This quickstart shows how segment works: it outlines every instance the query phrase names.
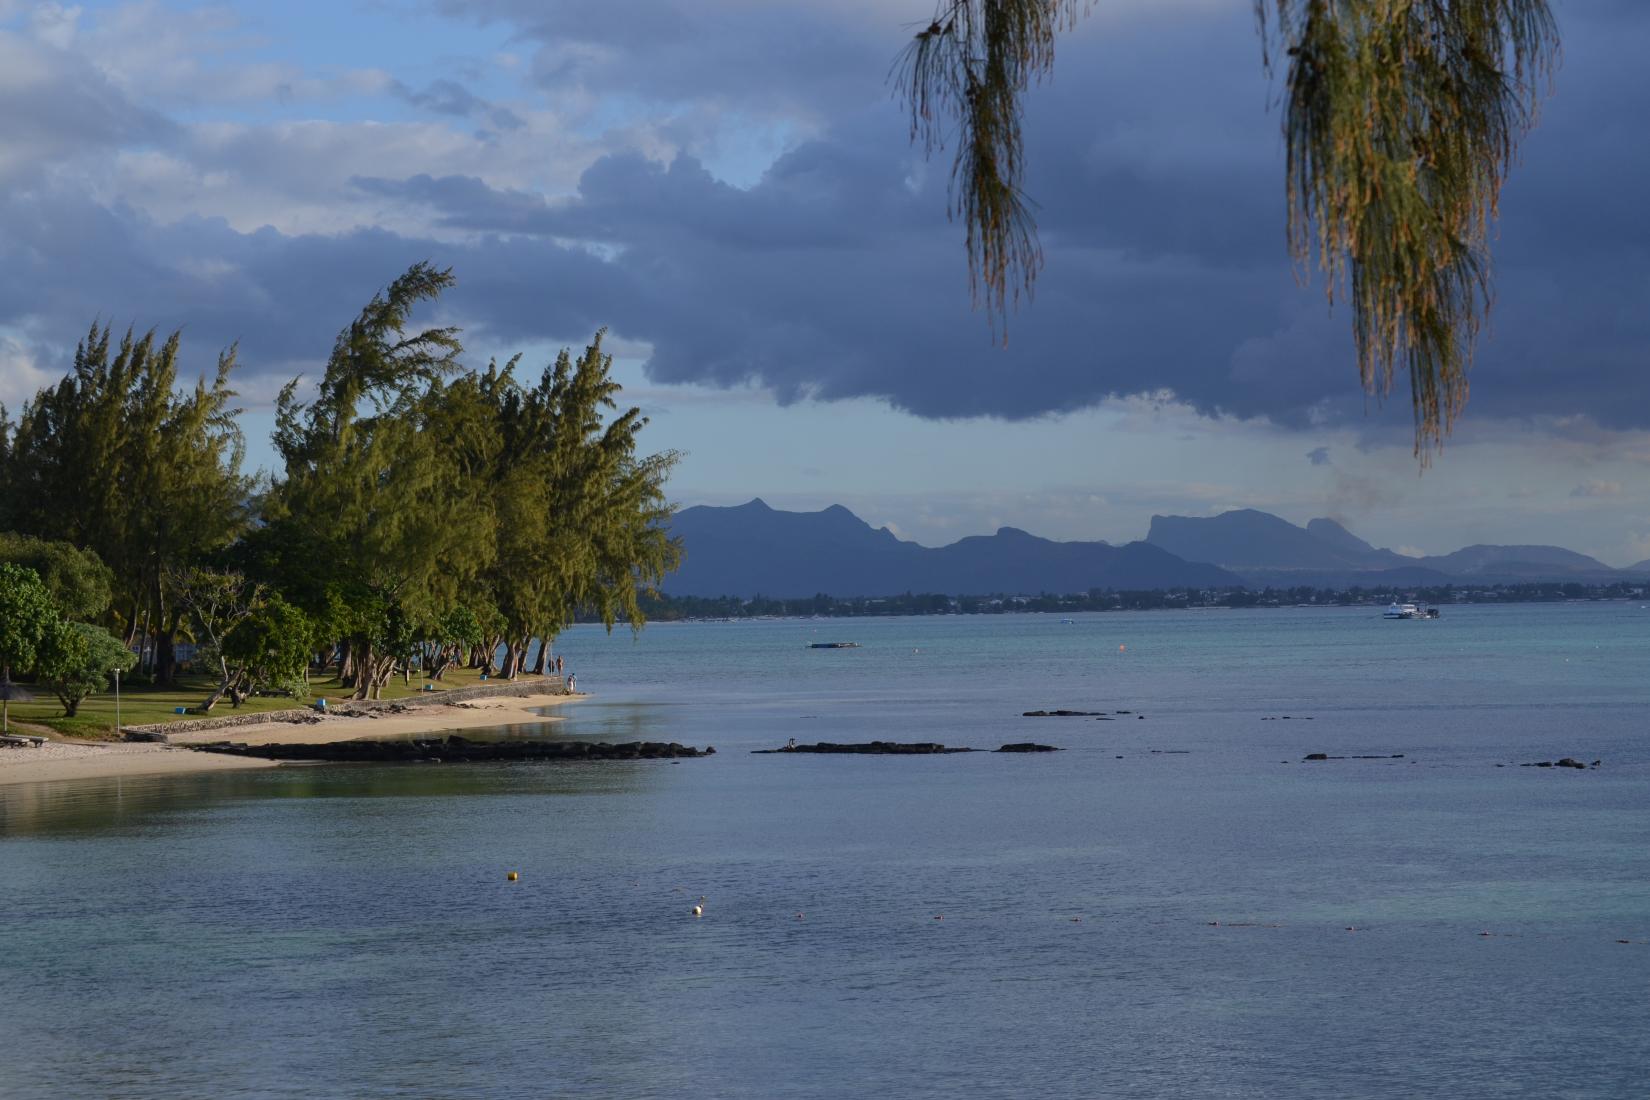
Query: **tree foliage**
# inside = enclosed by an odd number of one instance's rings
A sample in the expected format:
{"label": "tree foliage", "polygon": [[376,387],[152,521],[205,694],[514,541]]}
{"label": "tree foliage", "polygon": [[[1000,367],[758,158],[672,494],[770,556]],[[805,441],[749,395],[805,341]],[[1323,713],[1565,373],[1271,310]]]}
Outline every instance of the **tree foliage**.
{"label": "tree foliage", "polygon": [[34,570],[10,563],[0,562],[0,680],[9,680],[13,671],[26,672],[35,665],[41,644],[60,618],[47,589]]}
{"label": "tree foliage", "polygon": [[[25,534],[0,536],[0,559],[37,565],[71,615],[96,618],[114,598],[109,620],[169,653],[174,634],[191,638],[219,681],[201,709],[272,687],[299,692],[312,662],[336,662],[340,679],[361,698],[376,696],[390,675],[425,668],[436,676],[458,659],[509,677],[521,671],[536,638],[541,672],[549,641],[581,612],[640,627],[645,596],[679,560],[663,486],[677,456],[638,454],[638,436],[647,421],[636,408],[621,410],[600,332],[579,358],[563,350],[530,388],[516,380],[518,360],[465,368],[457,329],[416,327],[413,315],[454,283],[450,271],[418,263],[378,293],[340,333],[312,395],[295,378],[278,397],[274,443],[285,468],[260,496],[239,473],[240,437],[229,383],[235,350],[220,356],[216,378],[189,391],[176,387],[177,335],[162,344],[130,334],[112,351],[108,329],[91,329],[67,378],[31,401],[15,426],[0,412],[0,522]],[[56,678],[78,691],[71,673],[87,664],[84,631],[54,634]],[[12,646],[27,665],[46,626]]]}
{"label": "tree foliage", "polygon": [[362,674],[358,692],[364,697],[380,685],[403,652],[403,623],[435,612],[481,516],[477,488],[437,449],[438,433],[425,431],[442,406],[441,380],[458,369],[459,343],[454,329],[407,330],[412,310],[452,284],[452,273],[419,263],[378,294],[338,338],[314,402],[299,401],[297,378],[287,385],[278,400],[275,445],[285,463],[285,476],[272,494],[267,508],[273,524],[295,549],[293,564],[340,595],[350,620],[342,625]]}
{"label": "tree foliage", "polygon": [[[1331,297],[1350,301],[1360,377],[1368,392],[1384,397],[1397,370],[1410,378],[1417,455],[1424,464],[1449,431],[1466,400],[1468,367],[1492,298],[1488,233],[1504,182],[1556,63],[1559,33],[1546,0],[1254,0],[1267,65],[1284,58],[1289,250],[1303,269],[1315,259]],[[973,291],[996,319],[1032,287],[1043,260],[1025,193],[1021,103],[1028,87],[1051,70],[1057,37],[1089,7],[1085,0],[940,0],[933,20],[907,45],[896,71],[912,117],[912,137],[930,151],[955,137],[950,209],[964,222]]]}
{"label": "tree foliage", "polygon": [[83,621],[95,621],[108,610],[111,600],[112,573],[93,552],[79,548],[68,542],[50,542],[29,536],[0,531],[0,562],[8,562],[31,569],[40,577],[57,609],[67,618]]}
{"label": "tree foliage", "polygon": [[107,690],[113,670],[127,671],[137,662],[137,657],[106,629],[91,624],[58,619],[47,632],[40,648],[36,671],[37,680],[60,699],[67,717],[75,716],[82,701],[92,694]]}
{"label": "tree foliage", "polygon": [[10,460],[0,478],[0,527],[90,550],[112,570],[114,612],[128,639],[145,632],[158,640],[155,672],[161,681],[172,678],[172,641],[182,614],[165,585],[165,576],[229,545],[246,526],[248,485],[238,472],[243,450],[229,380],[235,365],[235,348],[221,353],[212,380],[202,377],[191,389],[180,386],[178,374],[179,333],[158,344],[152,331],[139,338],[130,331],[114,346],[109,328],[93,326],[77,348],[72,369],[57,386],[43,391],[23,409],[10,440]]}
{"label": "tree foliage", "polygon": [[223,655],[236,670],[238,697],[245,697],[267,686],[280,686],[294,695],[303,692],[303,674],[313,652],[312,625],[302,611],[277,595],[272,595],[254,608],[229,631],[222,644]]}
{"label": "tree foliage", "polygon": [[280,396],[275,441],[286,471],[267,501],[268,528],[252,538],[264,560],[279,559],[279,588],[315,615],[324,600],[343,610],[340,628],[357,697],[373,696],[397,667],[405,678],[416,661],[441,671],[466,647],[488,671],[502,648],[501,675],[517,675],[536,637],[540,654],[581,607],[600,608],[605,622],[645,620],[637,593],[654,585],[678,561],[679,549],[662,527],[670,512],[662,489],[675,455],[637,456],[637,438],[646,421],[638,409],[618,410],[610,363],[598,336],[578,359],[563,350],[530,389],[516,380],[519,358],[478,369],[463,368],[458,333],[451,328],[413,329],[412,312],[453,284],[451,273],[420,263],[375,297],[339,338],[314,401],[302,402],[295,379]]}

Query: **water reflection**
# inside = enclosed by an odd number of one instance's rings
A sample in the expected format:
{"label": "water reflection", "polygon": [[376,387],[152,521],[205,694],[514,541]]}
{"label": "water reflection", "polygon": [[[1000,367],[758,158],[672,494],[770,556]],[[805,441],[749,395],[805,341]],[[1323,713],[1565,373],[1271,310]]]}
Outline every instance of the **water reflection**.
{"label": "water reflection", "polygon": [[533,795],[603,795],[643,793],[653,788],[659,769],[672,761],[521,762],[465,765],[287,765],[270,769],[213,772],[184,776],[119,777],[0,786],[0,838],[42,834],[87,834],[150,825],[157,818],[190,814],[236,802],[296,799],[397,799],[470,798]]}

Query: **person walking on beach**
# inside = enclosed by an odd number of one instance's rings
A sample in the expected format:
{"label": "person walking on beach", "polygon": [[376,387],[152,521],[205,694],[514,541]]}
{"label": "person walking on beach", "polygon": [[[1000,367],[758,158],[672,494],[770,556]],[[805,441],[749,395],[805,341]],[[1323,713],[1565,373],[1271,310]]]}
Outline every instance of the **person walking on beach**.
{"label": "person walking on beach", "polygon": [[567,677],[567,690],[570,695],[576,693],[576,673]]}

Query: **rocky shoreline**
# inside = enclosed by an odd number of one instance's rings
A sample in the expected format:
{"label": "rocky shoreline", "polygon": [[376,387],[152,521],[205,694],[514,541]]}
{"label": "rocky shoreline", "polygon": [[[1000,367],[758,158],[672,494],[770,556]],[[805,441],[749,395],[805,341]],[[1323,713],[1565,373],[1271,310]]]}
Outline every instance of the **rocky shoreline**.
{"label": "rocky shoreline", "polygon": [[930,755],[968,753],[983,751],[1014,753],[1047,752],[1063,751],[1055,747],[1028,742],[1006,744],[995,750],[982,750],[966,747],[950,747],[936,743],[900,743],[881,741],[864,743],[837,743],[793,744],[774,749],[752,750],[752,754],[847,754],[874,755]]}

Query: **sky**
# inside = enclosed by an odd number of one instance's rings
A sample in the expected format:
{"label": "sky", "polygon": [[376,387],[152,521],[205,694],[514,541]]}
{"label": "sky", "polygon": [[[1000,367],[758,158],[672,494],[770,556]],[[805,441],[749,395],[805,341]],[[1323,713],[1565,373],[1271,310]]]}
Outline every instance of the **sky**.
{"label": "sky", "polygon": [[1034,299],[1009,317],[1006,347],[970,301],[962,228],[947,219],[948,156],[915,150],[887,77],[895,54],[932,12],[931,0],[320,0],[58,4],[0,0],[0,401],[15,409],[59,376],[91,323],[182,331],[191,367],[203,370],[236,341],[250,464],[271,466],[272,398],[292,376],[317,377],[336,334],[375,292],[420,259],[452,267],[459,284],[423,321],[463,326],[469,360],[520,353],[534,367],[604,327],[629,399],[652,416],[643,445],[684,453],[669,492],[680,504],[846,505],[872,523],[931,546],[1010,524],[1055,539],[1140,539],[1154,513],[1202,515],[1255,506],[1297,522],[1328,514],[1378,545],[1431,554],[1478,542],[1562,544],[1620,566],[1650,557],[1650,149],[1641,116],[1650,99],[1650,5],[1638,0],[1553,0],[1565,47],[1557,82],[1503,197],[1494,246],[1497,297],[1463,422],[1426,472],[1415,463],[1408,391],[1372,401],[1359,386],[1347,315],[1288,260],[1278,82],[1264,74],[1251,0],[1102,0],[1058,45],[1054,73],[1026,101],[1028,180],[1047,260]]}

